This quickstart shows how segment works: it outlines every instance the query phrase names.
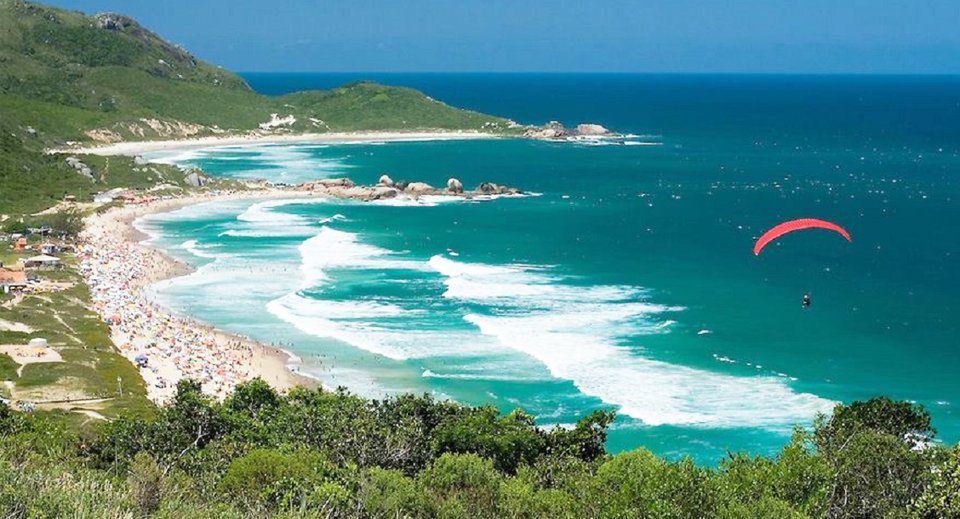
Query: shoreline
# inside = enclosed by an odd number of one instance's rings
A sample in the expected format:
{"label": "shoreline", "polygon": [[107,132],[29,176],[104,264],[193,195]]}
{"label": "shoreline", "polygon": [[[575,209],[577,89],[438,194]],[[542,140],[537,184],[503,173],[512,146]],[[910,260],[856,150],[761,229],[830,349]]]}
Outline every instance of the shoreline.
{"label": "shoreline", "polygon": [[318,381],[289,369],[299,358],[286,351],[237,334],[218,329],[193,317],[181,315],[155,302],[147,290],[155,283],[189,274],[196,268],[144,243],[149,237],[134,227],[135,220],[147,215],[168,212],[198,203],[233,200],[268,198],[310,197],[310,192],[266,189],[254,191],[217,192],[158,200],[143,204],[122,206],[87,218],[82,236],[83,249],[79,270],[90,289],[94,310],[110,325],[111,337],[117,350],[135,365],[137,356],[147,355],[148,367],[139,370],[147,389],[148,399],[161,404],[172,396],[177,382],[185,378],[200,379],[205,393],[223,399],[237,383],[260,377],[280,392],[296,386],[317,387]]}
{"label": "shoreline", "polygon": [[270,144],[341,144],[353,142],[400,142],[452,140],[495,139],[510,137],[505,135],[472,131],[461,131],[388,132],[345,132],[323,133],[281,134],[251,134],[212,136],[166,140],[130,141],[92,145],[84,145],[47,150],[47,154],[88,154],[105,156],[116,155],[135,156],[145,153],[230,146]]}

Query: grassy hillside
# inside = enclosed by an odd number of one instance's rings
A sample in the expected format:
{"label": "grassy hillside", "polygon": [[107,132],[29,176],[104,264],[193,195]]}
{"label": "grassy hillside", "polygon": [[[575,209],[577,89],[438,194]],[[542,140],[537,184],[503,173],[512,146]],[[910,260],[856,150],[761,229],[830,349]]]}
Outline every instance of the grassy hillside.
{"label": "grassy hillside", "polygon": [[190,53],[167,42],[129,18],[115,14],[90,16],[17,0],[0,0],[0,107],[8,121],[33,128],[44,143],[91,139],[84,133],[100,127],[111,138],[138,139],[254,130],[274,113],[298,119],[290,130],[326,131],[424,129],[459,129],[506,131],[510,127],[505,119],[452,108],[411,89],[359,83],[328,91],[301,92],[278,98],[257,95],[239,76],[194,58]]}
{"label": "grassy hillside", "polygon": [[[366,130],[471,130],[508,133],[517,131],[508,120],[454,108],[411,89],[360,82],[327,91],[299,92],[276,98],[257,94],[237,75],[199,60],[187,51],[167,42],[128,17],[112,14],[90,16],[20,0],[0,0],[0,210],[0,214],[20,214],[46,208],[68,193],[84,199],[90,194],[117,185],[117,174],[110,183],[99,177],[92,184],[64,164],[63,157],[44,156],[43,149],[72,142],[160,139],[253,131],[276,115],[295,117],[295,122],[270,130],[276,132],[320,132]],[[127,175],[136,187],[150,187],[149,177]]]}

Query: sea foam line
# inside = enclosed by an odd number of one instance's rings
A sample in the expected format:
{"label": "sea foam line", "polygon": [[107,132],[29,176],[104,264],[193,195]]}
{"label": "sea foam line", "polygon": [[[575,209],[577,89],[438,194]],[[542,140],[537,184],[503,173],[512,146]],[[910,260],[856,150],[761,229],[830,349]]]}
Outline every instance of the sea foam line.
{"label": "sea foam line", "polygon": [[639,419],[649,425],[675,424],[720,427],[760,426],[785,429],[831,407],[833,403],[814,395],[794,392],[783,380],[772,377],[737,377],[645,358],[621,344],[623,337],[640,333],[663,333],[669,330],[660,314],[677,311],[678,308],[630,300],[637,293],[628,287],[576,287],[523,268],[463,263],[435,255],[430,261],[431,266],[446,277],[447,291],[443,296],[473,303],[494,303],[499,311],[490,314],[472,313],[463,316],[484,334],[497,339],[501,344],[539,360],[557,378],[569,380],[582,392],[619,407],[620,413]]}

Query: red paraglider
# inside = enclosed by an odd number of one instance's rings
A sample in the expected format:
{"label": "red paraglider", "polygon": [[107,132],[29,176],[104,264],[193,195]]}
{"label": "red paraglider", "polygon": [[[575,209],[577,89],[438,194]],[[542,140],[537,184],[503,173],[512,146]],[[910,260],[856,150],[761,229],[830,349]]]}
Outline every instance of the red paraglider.
{"label": "red paraglider", "polygon": [[765,246],[781,236],[795,231],[814,228],[824,229],[833,231],[843,236],[847,241],[852,242],[850,234],[842,227],[834,223],[823,220],[810,218],[804,218],[784,222],[775,226],[763,234],[756,242],[753,249],[753,254],[758,255]]}

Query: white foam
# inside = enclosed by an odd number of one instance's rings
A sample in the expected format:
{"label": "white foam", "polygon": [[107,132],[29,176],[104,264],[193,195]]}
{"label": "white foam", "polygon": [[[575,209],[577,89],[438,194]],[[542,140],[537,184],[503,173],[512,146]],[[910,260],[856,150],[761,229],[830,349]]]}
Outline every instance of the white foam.
{"label": "white foam", "polygon": [[186,250],[195,256],[203,258],[216,258],[219,256],[217,254],[206,252],[199,247],[197,240],[187,240],[182,243],[180,247],[185,250]]}
{"label": "white foam", "polygon": [[338,301],[312,298],[293,293],[274,300],[267,304],[268,311],[304,332],[315,336],[331,338],[390,359],[400,360],[490,352],[489,341],[479,340],[474,334],[451,331],[436,331],[420,330],[399,324],[398,319],[409,320],[424,312],[405,309],[393,304],[375,301]]}
{"label": "white foam", "polygon": [[[143,156],[149,161],[184,166],[198,166],[212,162],[231,162],[227,176],[239,178],[262,178],[276,182],[298,182],[344,175],[350,167],[340,157],[323,157],[316,153],[324,146],[287,144],[254,144],[250,145],[222,146],[184,150],[174,150],[149,153]],[[236,164],[242,161],[250,164],[244,165]]]}
{"label": "white foam", "polygon": [[479,373],[437,373],[427,369],[420,375],[424,378],[460,380],[495,381],[518,382],[533,382],[545,380],[543,378],[524,376],[516,376],[491,373],[487,374]]}
{"label": "white foam", "polygon": [[255,203],[235,217],[241,228],[229,229],[220,233],[219,236],[243,237],[275,237],[308,236],[313,234],[317,228],[311,221],[304,217],[275,210],[285,206],[307,204],[323,204],[329,201],[322,198],[297,198],[291,199],[269,200]]}
{"label": "white foam", "polygon": [[322,218],[317,222],[324,225],[337,221],[347,221],[347,218],[343,215],[338,213],[330,217]]}
{"label": "white foam", "polygon": [[304,286],[309,287],[328,279],[325,269],[336,268],[389,269],[394,268],[420,270],[423,266],[417,262],[405,259],[388,250],[360,242],[355,234],[337,230],[327,227],[322,227],[319,233],[302,243],[299,247],[302,260],[301,269],[304,276]]}
{"label": "white foam", "polygon": [[636,300],[643,292],[629,287],[585,287],[569,285],[560,279],[522,267],[460,263],[440,256],[430,259],[430,266],[447,276],[445,296],[473,303],[489,303],[494,299],[498,310],[491,315],[472,313],[463,317],[484,334],[497,339],[501,344],[541,361],[554,377],[570,380],[582,392],[619,407],[620,413],[637,418],[650,425],[676,424],[718,427],[760,426],[775,428],[788,428],[820,411],[828,411],[833,403],[813,395],[794,392],[784,381],[775,377],[740,377],[685,367],[638,356],[636,352],[620,344],[625,336],[646,333],[664,333],[671,323],[659,315],[680,309]]}

